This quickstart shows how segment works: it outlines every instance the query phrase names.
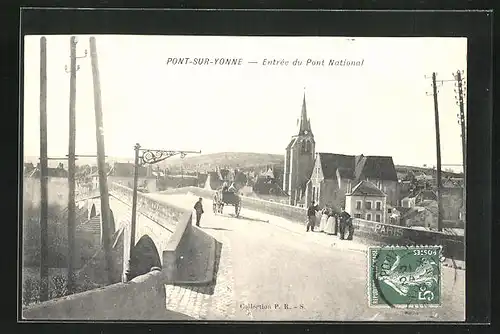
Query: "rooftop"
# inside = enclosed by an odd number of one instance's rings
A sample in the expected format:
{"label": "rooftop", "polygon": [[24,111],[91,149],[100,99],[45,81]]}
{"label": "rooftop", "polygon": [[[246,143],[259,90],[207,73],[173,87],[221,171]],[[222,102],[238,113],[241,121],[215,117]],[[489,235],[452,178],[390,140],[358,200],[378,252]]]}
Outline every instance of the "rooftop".
{"label": "rooftop", "polygon": [[371,182],[367,181],[361,181],[352,189],[351,193],[345,195],[350,196],[368,196],[385,197],[386,195]]}

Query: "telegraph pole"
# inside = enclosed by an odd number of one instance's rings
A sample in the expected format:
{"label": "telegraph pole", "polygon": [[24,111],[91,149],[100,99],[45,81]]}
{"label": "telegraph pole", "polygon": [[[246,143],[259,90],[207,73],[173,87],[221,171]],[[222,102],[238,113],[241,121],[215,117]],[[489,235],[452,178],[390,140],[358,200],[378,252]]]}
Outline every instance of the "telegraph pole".
{"label": "telegraph pole", "polygon": [[437,169],[436,173],[437,179],[437,189],[438,211],[438,231],[441,232],[443,227],[442,224],[442,200],[441,195],[442,197],[441,184],[442,186],[441,177],[441,158],[440,137],[439,118],[438,105],[438,101],[436,81],[436,72],[433,72],[432,77],[432,82],[434,103],[435,119],[436,139]]}
{"label": "telegraph pole", "polygon": [[[73,35],[70,39],[70,91],[69,114],[69,135],[68,160],[68,182],[69,186],[68,207],[68,258],[67,289],[70,294],[74,292],[75,279],[74,274],[75,252],[75,237],[76,215],[75,191],[76,189],[75,179],[76,169],[76,157],[75,153],[76,141],[76,73],[79,68],[76,64],[77,58],[84,58],[86,55],[86,50],[84,57],[77,57],[76,52],[77,38]],[[68,72],[66,66],[65,70]]]}
{"label": "telegraph pole", "polygon": [[105,150],[104,133],[102,109],[101,98],[100,79],[99,75],[98,62],[95,37],[90,37],[90,51],[92,68],[94,91],[94,102],[96,126],[97,156],[101,207],[102,235],[102,243],[104,248],[106,265],[106,273],[108,277],[108,281],[111,285],[113,282],[112,271],[113,265],[111,253],[110,211],[105,156]]}
{"label": "telegraph pole", "polygon": [[47,45],[45,36],[40,38],[40,174],[41,192],[40,215],[41,244],[40,259],[40,278],[41,282],[40,291],[40,301],[48,301],[48,170],[47,147]]}
{"label": "telegraph pole", "polygon": [[76,165],[75,160],[76,132],[76,118],[75,114],[76,98],[76,39],[73,35],[70,39],[70,93],[69,116],[69,137],[68,160],[68,182],[69,186],[68,207],[68,258],[67,289],[70,294],[74,291],[74,269],[75,237],[76,214],[75,191],[75,173]]}
{"label": "telegraph pole", "polygon": [[[466,205],[466,152],[467,152],[466,137],[465,115],[464,108],[464,92],[465,88],[463,87],[464,81],[462,77],[463,71],[457,70],[456,74],[454,75],[456,80],[456,84],[458,91],[455,92],[458,94],[457,103],[459,106],[459,113],[458,117],[461,128],[462,151],[463,159],[463,204],[462,206],[463,212],[465,215]],[[465,220],[465,217],[461,218]]]}

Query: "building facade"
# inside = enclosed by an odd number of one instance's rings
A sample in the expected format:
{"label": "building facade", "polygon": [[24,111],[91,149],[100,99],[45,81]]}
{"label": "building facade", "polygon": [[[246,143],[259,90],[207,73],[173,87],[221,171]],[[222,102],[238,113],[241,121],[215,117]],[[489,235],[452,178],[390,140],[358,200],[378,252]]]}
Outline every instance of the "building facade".
{"label": "building facade", "polygon": [[310,120],[307,116],[306,100],[304,94],[301,113],[298,130],[297,134],[293,136],[286,148],[285,157],[283,184],[283,191],[289,195],[289,205],[306,204],[304,200],[306,192],[306,187],[311,175],[314,164],[315,150],[315,142],[311,127]]}
{"label": "building facade", "polygon": [[351,192],[347,193],[345,197],[345,210],[354,218],[358,218],[382,223],[386,223],[388,219],[387,214],[387,197],[376,185],[369,181],[361,181],[353,188]]}
{"label": "building facade", "polygon": [[374,184],[387,198],[387,202],[394,207],[398,205],[399,195],[399,183],[394,163],[391,156],[382,156],[346,155],[330,153],[316,153],[314,136],[312,132],[310,120],[307,116],[306,100],[304,95],[300,119],[298,121],[298,129],[297,134],[293,136],[286,148],[283,181],[283,191],[289,195],[289,205],[308,205],[313,201],[322,207],[327,206],[340,210],[345,204],[345,194],[352,191],[353,186],[362,181],[368,181]]}
{"label": "building facade", "polygon": [[307,195],[308,201],[316,201],[321,207],[326,206],[339,210],[346,205],[346,194],[352,191],[354,185],[358,185],[362,181],[366,181],[375,185],[380,191],[386,195],[388,204],[392,206],[396,206],[398,199],[398,182],[395,167],[391,157],[375,156],[366,156],[362,155],[356,156],[345,155],[329,153],[317,153],[314,166],[309,182],[307,184]]}

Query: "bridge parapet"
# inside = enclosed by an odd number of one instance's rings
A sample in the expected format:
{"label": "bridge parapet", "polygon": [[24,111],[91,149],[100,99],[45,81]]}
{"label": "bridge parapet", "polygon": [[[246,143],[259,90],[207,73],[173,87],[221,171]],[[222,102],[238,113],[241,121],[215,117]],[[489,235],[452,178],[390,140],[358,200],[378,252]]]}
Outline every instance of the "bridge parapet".
{"label": "bridge parapet", "polygon": [[464,236],[448,234],[439,232],[418,230],[401,226],[398,226],[370,221],[357,218],[353,218],[353,223],[355,230],[355,234],[380,244],[393,245],[443,245],[443,255],[448,258],[459,260],[465,260]]}
{"label": "bridge parapet", "polygon": [[137,277],[127,283],[118,283],[101,288],[71,295],[41,303],[31,306],[23,310],[22,315],[24,319],[35,320],[130,320],[152,320],[171,319],[177,316],[166,309],[165,304],[166,292],[162,273],[158,271],[153,271]]}
{"label": "bridge parapet", "polygon": [[[465,241],[464,236],[441,233],[442,232],[425,231],[404,227],[364,220],[355,218],[353,222],[356,230],[355,234],[367,240],[376,244],[397,245],[407,245],[411,244],[424,245],[443,245],[444,257],[460,260],[465,260]],[[242,210],[249,209],[285,218],[291,221],[305,224],[307,209],[288,205],[264,200],[241,196],[242,202]],[[195,195],[211,199],[215,191],[202,188],[192,187],[184,188],[185,193],[191,193]]]}
{"label": "bridge parapet", "polygon": [[[182,273],[186,272],[186,266],[198,266],[213,267],[215,248],[215,240],[202,231],[192,226],[192,217],[193,211],[154,199],[147,194],[137,193],[137,211],[138,215],[136,229],[134,251],[138,257],[135,261],[134,275],[146,272],[153,266],[161,266],[166,281],[175,281],[182,280]],[[132,189],[113,183],[110,187],[110,194],[128,205],[132,205]],[[130,241],[130,224],[127,224],[124,232],[124,254],[129,254]],[[152,240],[154,247],[150,243],[148,239]]]}
{"label": "bridge parapet", "polygon": [[[137,195],[137,210],[155,222],[167,223],[173,229],[177,223],[182,220],[186,213],[191,213],[191,211],[185,209],[171,204],[167,204],[149,197],[145,194],[139,192]],[[132,205],[132,199],[133,193],[132,189],[116,183],[111,183],[109,186],[110,193],[117,198],[130,205]]]}

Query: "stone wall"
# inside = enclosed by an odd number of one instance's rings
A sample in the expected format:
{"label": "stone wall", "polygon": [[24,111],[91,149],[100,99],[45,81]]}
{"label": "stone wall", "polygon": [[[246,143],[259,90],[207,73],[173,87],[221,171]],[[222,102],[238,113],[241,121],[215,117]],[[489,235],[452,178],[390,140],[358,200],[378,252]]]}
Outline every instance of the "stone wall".
{"label": "stone wall", "polygon": [[[242,201],[242,211],[246,208],[253,210],[278,216],[297,222],[304,223],[306,219],[306,215],[307,209],[289,205],[280,203],[272,202],[255,198],[240,196]],[[212,200],[215,193],[216,192],[205,189],[193,187],[188,187],[183,191],[194,195]]]}
{"label": "stone wall", "polygon": [[[465,240],[464,236],[460,236],[429,231],[424,231],[359,219],[353,219],[356,230],[355,234],[375,244],[395,244],[404,245],[408,244],[429,245],[434,245],[438,244],[443,245],[444,256],[458,260],[464,260],[465,256]],[[285,218],[291,221],[304,224],[305,223],[307,210],[303,208],[251,198],[242,196],[242,215],[244,212],[245,208]],[[202,197],[212,199],[214,191],[192,187],[188,187],[183,191]]]}
{"label": "stone wall", "polygon": [[355,229],[354,235],[364,238],[379,244],[392,245],[443,245],[443,255],[448,258],[465,261],[465,241],[464,236],[453,235],[430,231],[424,231],[398,226],[374,222],[355,218],[353,222]]}
{"label": "stone wall", "polygon": [[174,315],[166,309],[166,294],[163,275],[160,271],[155,271],[139,276],[127,283],[119,283],[101,288],[48,301],[23,309],[22,314],[23,318],[29,320],[149,320],[174,319],[178,314]]}
{"label": "stone wall", "polygon": [[[167,225],[168,228],[174,228],[177,224],[189,210],[171,204],[167,204],[149,197],[145,194],[138,192],[137,197],[137,210],[152,220]],[[122,185],[114,183],[110,183],[109,190],[115,197],[130,205],[132,204],[132,197],[133,193],[131,189]]]}
{"label": "stone wall", "polygon": [[[210,262],[210,256],[215,250],[215,239],[202,231],[192,226],[192,222],[193,212],[177,206],[157,200],[145,194],[138,193],[137,202],[137,211],[151,220],[172,231],[168,239],[160,240],[155,235],[160,236],[160,233],[153,233],[150,235],[155,243],[162,263],[162,269],[168,281],[175,281],[177,277],[178,272],[187,272],[185,266],[212,266],[215,264]],[[114,196],[127,203],[132,203],[132,189],[116,184],[110,184],[110,191]],[[136,230],[136,243],[142,235],[141,231],[148,231],[148,226],[137,225]],[[128,240],[127,237],[128,230],[125,228],[125,239]],[[194,187],[184,188],[185,189],[203,189]],[[206,191],[205,195],[209,195],[211,191]],[[175,189],[171,190],[176,193]]]}

